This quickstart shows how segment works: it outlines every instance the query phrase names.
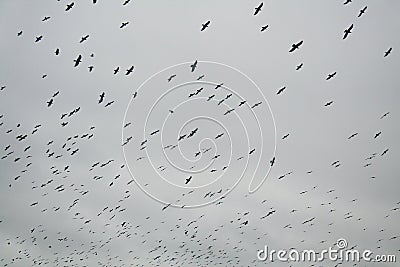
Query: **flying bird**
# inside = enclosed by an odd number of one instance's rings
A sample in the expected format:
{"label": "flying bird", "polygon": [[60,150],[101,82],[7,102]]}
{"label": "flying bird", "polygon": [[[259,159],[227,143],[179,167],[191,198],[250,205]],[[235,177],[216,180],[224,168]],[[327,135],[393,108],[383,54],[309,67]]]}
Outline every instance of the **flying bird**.
{"label": "flying bird", "polygon": [[134,68],[133,64],[128,70],[127,68],[125,75],[127,75],[131,74]]}
{"label": "flying bird", "polygon": [[291,49],[288,51],[291,53],[300,48],[300,47],[303,43],[303,40],[302,40],[297,43],[292,44]]}
{"label": "flying bird", "polygon": [[74,5],[74,2],[69,3],[71,4],[67,4],[65,11],[69,11]]}
{"label": "flying bird", "polygon": [[326,80],[330,80],[331,79],[335,76],[337,72],[332,72],[334,73],[328,74],[328,75],[326,79]]}
{"label": "flying bird", "polygon": [[202,31],[203,31],[209,26],[210,22],[210,21],[205,22],[207,23],[202,24],[201,32]]}
{"label": "flying bird", "polygon": [[301,64],[300,64],[296,67],[296,71],[300,70],[302,68],[303,64],[302,62]]}
{"label": "flying bird", "polygon": [[360,10],[358,17],[361,17],[365,12],[367,8],[367,6],[364,7],[364,8]]}
{"label": "flying bird", "polygon": [[74,60],[73,61],[75,62],[74,67],[76,67],[81,63],[82,59],[82,55],[78,55],[78,57]]}
{"label": "flying bird", "polygon": [[345,40],[348,36],[351,32],[352,34],[351,30],[353,29],[354,25],[352,24],[348,27],[350,28],[345,29],[344,32],[343,40]]}
{"label": "flying bird", "polygon": [[270,25],[266,25],[261,27],[261,32],[265,31],[269,26]]}
{"label": "flying bird", "polygon": [[277,91],[277,95],[281,94],[286,88],[286,86],[285,86],[281,88]]}
{"label": "flying bird", "polygon": [[81,38],[80,43],[82,43],[88,39],[89,37],[89,35],[87,35],[82,37]]}
{"label": "flying bird", "polygon": [[392,47],[390,47],[386,52],[385,50],[384,57],[386,57],[391,53],[392,49]]}
{"label": "flying bird", "polygon": [[98,101],[98,104],[102,103],[104,99],[105,95],[105,92],[103,92],[98,96],[100,97]]}
{"label": "flying bird", "polygon": [[254,15],[257,15],[261,10],[263,6],[263,2],[262,1],[259,5],[259,7],[258,5],[255,9]]}
{"label": "flying bird", "polygon": [[191,66],[190,64],[191,70],[191,72],[194,72],[197,66],[197,59]]}
{"label": "flying bird", "polygon": [[121,27],[120,25],[120,29],[124,28],[125,27],[130,23],[128,22],[122,22]]}

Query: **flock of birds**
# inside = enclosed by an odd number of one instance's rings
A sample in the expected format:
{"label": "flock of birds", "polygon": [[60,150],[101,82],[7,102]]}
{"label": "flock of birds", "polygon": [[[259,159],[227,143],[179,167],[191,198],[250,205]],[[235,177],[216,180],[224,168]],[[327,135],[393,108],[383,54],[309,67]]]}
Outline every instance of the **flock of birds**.
{"label": "flock of birds", "polygon": [[[333,188],[325,189],[323,180],[298,191],[299,202],[296,208],[284,206],[278,209],[274,199],[251,200],[252,195],[237,195],[238,200],[246,206],[233,210],[229,197],[222,198],[211,207],[197,210],[192,217],[185,215],[186,210],[172,208],[170,204],[156,207],[160,214],[150,216],[143,204],[133,200],[143,195],[127,172],[125,162],[115,159],[97,160],[84,167],[85,172],[76,173],[87,161],[75,158],[96,139],[99,129],[95,126],[89,126],[83,131],[76,130],[73,134],[55,136],[39,146],[37,141],[48,137],[42,130],[46,124],[45,120],[32,127],[10,120],[10,114],[0,114],[0,140],[4,147],[0,155],[2,168],[7,165],[7,177],[3,174],[0,183],[8,192],[9,196],[19,196],[19,190],[28,187],[24,208],[29,210],[28,214],[44,220],[39,224],[30,223],[29,218],[25,218],[28,228],[8,232],[9,226],[17,223],[0,210],[0,265],[5,266],[95,266],[218,266],[258,266],[256,251],[250,251],[245,245],[249,238],[253,246],[260,249],[271,234],[265,230],[265,225],[277,225],[282,219],[288,222],[270,231],[290,233],[299,238],[294,248],[312,247],[316,244],[329,246],[333,245],[335,228],[338,224],[355,225],[366,235],[379,236],[372,249],[383,252],[385,247],[399,247],[400,234],[382,226],[378,230],[361,216],[357,209],[363,205],[362,200],[342,196],[339,189]],[[57,90],[41,104],[52,113],[59,113],[59,124],[63,130],[68,128],[73,120],[80,120],[78,115],[85,107],[79,106],[63,112],[56,108],[64,91]],[[97,190],[112,190],[122,186],[122,194],[113,195],[114,200],[95,211],[87,211],[87,200],[93,193],[92,182],[103,183],[107,186]],[[390,147],[382,147],[381,151],[374,151],[363,160],[362,168],[369,168],[377,161],[390,157]],[[106,109],[115,103],[116,99],[110,99],[106,91],[101,91],[92,102]],[[399,220],[400,200],[386,210],[384,216],[378,220]],[[71,59],[71,70],[81,67],[85,60],[82,53]],[[136,67],[132,65],[123,68],[119,66],[112,71],[114,76],[125,69],[125,76],[132,75]],[[294,169],[270,179],[281,182],[290,175],[303,175]],[[302,49],[304,39],[289,45],[288,53],[294,53]],[[349,41],[355,27],[353,23],[343,30],[343,40]],[[326,227],[329,231],[320,239],[311,236],[318,227]],[[177,137],[178,142],[196,135],[200,128],[194,128],[189,132]],[[264,2],[260,2],[248,15],[259,16],[264,10]],[[70,229],[56,228],[58,218],[69,219]],[[377,120],[390,125],[390,111],[383,111]],[[14,88],[5,84],[0,86],[0,101],[8,101],[2,94]],[[345,163],[340,160],[327,163],[328,168],[338,169]],[[65,4],[64,12],[72,12],[78,5],[72,2]],[[224,116],[234,113],[236,108],[248,103],[244,100],[237,103],[237,107],[225,111]],[[370,137],[371,141],[385,137],[382,129]],[[306,196],[311,199],[317,195],[324,199],[322,203],[303,200]],[[201,24],[200,32],[206,31],[212,24],[210,20]],[[357,131],[348,135],[348,143],[363,133]],[[279,142],[286,142],[294,133],[284,133]],[[326,74],[327,82],[337,77],[337,71]],[[50,53],[62,57],[62,47],[57,47]],[[271,167],[283,163],[274,157],[269,162]],[[194,152],[194,158],[208,152],[212,148]],[[393,50],[392,46],[382,53],[384,58],[389,57]],[[199,63],[196,59],[190,66],[190,71],[195,72]],[[196,97],[203,92],[199,90],[189,93],[188,98]],[[45,42],[44,35],[38,35],[33,43]],[[164,78],[167,84],[178,76],[174,74]],[[85,43],[91,36],[87,34],[81,37],[79,43]],[[24,31],[20,29],[15,36],[23,41]],[[123,141],[122,146],[127,146],[134,137],[130,136]],[[182,183],[189,186],[193,177],[189,175]],[[358,18],[366,15],[366,6],[359,11]],[[223,189],[209,193],[204,197],[223,193]],[[148,140],[141,141],[140,149],[145,150]],[[222,210],[228,210],[226,216],[216,219]],[[130,21],[123,21],[119,28],[127,28]],[[252,109],[262,104],[262,101],[249,104]],[[343,204],[349,210],[344,213],[338,208]],[[275,94],[280,95],[285,92],[286,87],[282,87]],[[130,122],[126,122],[123,128],[136,127]],[[51,16],[43,16],[42,23],[51,20]],[[300,71],[306,63],[296,65],[296,71]],[[310,169],[304,174],[313,176],[315,169]],[[155,129],[149,136],[160,134],[160,129]],[[214,139],[226,138],[222,131]],[[174,149],[178,145],[172,144],[162,149]],[[251,148],[248,154],[258,153],[257,148]],[[87,65],[88,71],[93,72],[95,65]],[[334,100],[322,104],[326,107],[333,105]],[[126,0],[121,4],[126,7],[132,1]],[[363,244],[355,244],[350,248],[361,248]],[[351,4],[353,0],[345,0],[344,6]],[[216,85],[215,90],[224,86],[223,82]],[[88,175],[75,181],[72,177]],[[228,93],[219,104],[231,97]],[[263,25],[261,31],[269,29],[269,25]],[[241,255],[254,255],[250,260]],[[216,95],[209,95],[207,101],[212,100]],[[125,214],[137,214],[133,219]],[[133,98],[141,96],[135,91]],[[219,158],[220,154],[215,154],[212,159]],[[379,179],[374,174],[369,179]],[[158,166],[162,172],[166,166]],[[46,73],[40,78],[47,79]],[[125,245],[136,244],[130,248]],[[204,79],[202,74],[197,80]],[[47,163],[51,166],[45,170]],[[11,203],[14,199],[6,199]],[[311,263],[307,266],[317,266]]]}

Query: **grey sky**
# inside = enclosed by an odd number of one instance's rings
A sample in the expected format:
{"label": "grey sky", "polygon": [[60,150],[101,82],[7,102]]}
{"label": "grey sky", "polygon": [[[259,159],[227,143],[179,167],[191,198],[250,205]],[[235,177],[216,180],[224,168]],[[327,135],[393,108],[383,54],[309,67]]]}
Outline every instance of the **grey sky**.
{"label": "grey sky", "polygon": [[[325,249],[334,244],[338,238],[345,238],[351,247],[371,250],[376,254],[395,254],[399,262],[399,167],[398,82],[400,36],[399,2],[394,0],[374,1],[356,0],[344,6],[342,1],[265,1],[260,13],[253,17],[254,9],[261,1],[131,1],[125,6],[123,1],[75,1],[71,11],[64,11],[69,1],[0,1],[0,86],[6,86],[0,93],[0,157],[8,156],[0,160],[0,266],[24,266],[42,264],[55,266],[263,266],[257,259],[257,251],[267,245],[272,249]],[[270,104],[276,123],[276,161],[266,181],[256,193],[249,195],[250,172],[246,172],[238,186],[222,200],[216,197],[234,184],[243,167],[236,159],[238,155],[247,156],[250,149],[256,148],[255,154],[249,156],[249,170],[255,169],[256,159],[263,155],[255,180],[259,182],[269,165],[275,143],[273,124],[265,102],[252,110],[259,116],[263,132],[264,148],[261,152],[259,134],[250,113],[238,108],[239,99],[232,97],[220,107],[215,104],[229,93],[223,88],[217,91],[210,85],[197,83],[182,87],[169,94],[157,108],[148,123],[147,134],[160,128],[165,118],[170,118],[164,129],[148,141],[148,152],[153,161],[168,168],[162,173],[171,181],[184,186],[186,174],[180,174],[164,160],[158,143],[162,133],[168,144],[178,137],[178,132],[187,120],[200,115],[213,117],[226,127],[232,137],[232,161],[225,174],[221,169],[228,162],[230,149],[226,134],[215,143],[220,157],[206,170],[194,176],[188,186],[197,186],[222,176],[212,189],[188,193],[190,189],[174,189],[159,183],[152,170],[135,159],[146,152],[140,149],[145,118],[156,99],[173,86],[192,81],[204,74],[203,82],[221,83],[244,96],[250,106],[259,101],[260,96],[250,83],[227,69],[208,65],[202,61],[220,62],[238,69],[255,81]],[[217,202],[205,207],[191,209],[168,207],[150,198],[136,185],[127,169],[121,144],[122,126],[126,109],[133,94],[146,79],[165,68],[185,62],[189,63],[164,73],[138,93],[127,112],[127,120],[133,124],[124,129],[124,137],[134,136],[126,148],[128,164],[138,183],[177,206],[203,203],[205,194],[211,190]],[[213,139],[222,129],[210,120],[195,120],[181,129],[185,134],[198,127],[199,133],[181,143],[181,153],[191,160],[198,149],[212,146],[210,142],[199,142],[206,137]],[[167,151],[179,166],[191,167],[176,150]],[[216,151],[212,150],[195,163],[197,167],[206,166]],[[240,117],[251,138],[250,146],[246,145],[244,132],[235,116]],[[187,95],[203,86],[205,90],[187,103]],[[313,263],[278,263],[273,266],[309,266]],[[299,50],[289,53],[292,44],[305,40]],[[353,24],[354,28],[346,40],[342,40],[344,30]],[[188,65],[199,60],[197,71],[191,73]],[[79,107],[79,111],[61,120],[61,115]],[[82,63],[75,69],[73,60],[82,54]],[[216,96],[214,102],[205,101],[214,89]],[[200,33],[201,25],[210,19],[210,26]],[[236,111],[226,116],[221,114],[232,106]],[[104,103],[98,104],[99,95],[105,91]],[[15,139],[20,134],[28,136],[23,142]],[[172,115],[167,110],[182,103]],[[358,18],[359,10],[366,6],[366,13]],[[133,64],[135,70],[129,75],[124,74]],[[325,80],[332,72],[338,72],[330,81]],[[357,266],[376,266],[371,263],[357,263]],[[171,82],[166,81],[171,74],[178,74]],[[271,209],[277,212],[261,220]],[[90,35],[84,43],[79,42],[84,35]],[[52,97],[54,102],[50,108],[46,104]],[[323,266],[336,266],[328,260]],[[268,30],[261,32],[261,27],[268,24]],[[41,35],[43,40],[35,43],[35,38]],[[391,55],[383,57],[391,46]],[[57,47],[61,51],[57,57],[54,53]],[[42,124],[33,135],[34,126]],[[122,22],[130,23],[120,30]],[[277,90],[287,87],[279,96]],[[337,160],[341,166],[330,166]],[[383,266],[398,266],[394,262]],[[112,74],[118,66],[120,73]],[[311,223],[302,223],[314,217]]]}

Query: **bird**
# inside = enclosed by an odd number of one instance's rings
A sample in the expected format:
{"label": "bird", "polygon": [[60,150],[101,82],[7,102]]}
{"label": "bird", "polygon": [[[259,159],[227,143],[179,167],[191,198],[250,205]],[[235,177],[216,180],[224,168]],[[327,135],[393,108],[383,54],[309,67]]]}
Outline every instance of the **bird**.
{"label": "bird", "polygon": [[334,101],[330,101],[328,102],[323,106],[327,107],[325,106],[330,106],[333,102]]}
{"label": "bird", "polygon": [[266,25],[261,27],[261,32],[265,31],[269,26],[270,25]]}
{"label": "bird", "polygon": [[17,34],[17,36],[21,36],[23,33],[22,29],[21,32],[20,30]]}
{"label": "bird", "polygon": [[48,102],[47,100],[47,107],[51,107],[54,101],[52,97]]}
{"label": "bird", "polygon": [[345,29],[344,32],[343,40],[345,40],[348,36],[351,32],[352,34],[351,30],[353,29],[354,25],[352,24],[348,27],[350,28]]}
{"label": "bird", "polygon": [[346,0],[344,3],[344,5],[346,5],[352,2],[352,0]]}
{"label": "bird", "polygon": [[385,50],[384,57],[386,57],[391,53],[392,49],[392,47],[390,47],[386,52]]}
{"label": "bird", "polygon": [[330,80],[331,79],[335,76],[337,72],[332,72],[334,73],[328,74],[328,75],[326,79],[326,80]]}
{"label": "bird", "polygon": [[105,92],[103,92],[98,96],[100,97],[98,101],[98,104],[102,103],[104,99],[105,95]]}
{"label": "bird", "polygon": [[51,18],[49,16],[45,16],[42,20],[42,22],[49,20]]}
{"label": "bird", "polygon": [[367,8],[367,6],[366,6],[362,9],[361,9],[358,15],[358,17],[361,17],[365,12]]}
{"label": "bird", "polygon": [[232,109],[228,109],[223,115],[226,115],[234,111],[235,110],[233,107]]}
{"label": "bird", "polygon": [[293,43],[290,50],[288,51],[291,53],[300,48],[300,47],[303,43],[303,40],[302,40],[297,43]]}
{"label": "bird", "polygon": [[56,53],[54,54],[58,56],[60,53],[60,49],[58,48],[57,48],[54,53]]}
{"label": "bird", "polygon": [[192,177],[193,176],[189,176],[187,179],[186,177],[185,184],[187,184],[191,181]]}
{"label": "bird", "polygon": [[262,104],[262,102],[258,102],[254,104],[251,108],[254,108]]}
{"label": "bird", "polygon": [[302,68],[303,64],[302,62],[301,65],[300,63],[297,67],[296,65],[296,71],[300,70]]}
{"label": "bird", "polygon": [[69,11],[74,5],[74,2],[69,3],[71,4],[67,4],[65,11]]}
{"label": "bird", "polygon": [[205,23],[203,24],[202,25],[201,31],[203,31],[209,26],[210,22],[210,20]]}
{"label": "bird", "polygon": [[215,94],[211,95],[207,98],[207,101],[209,101],[215,97]]}
{"label": "bird", "polygon": [[285,86],[281,88],[277,91],[277,95],[281,94],[286,88],[286,86]]}
{"label": "bird", "polygon": [[374,139],[378,138],[382,133],[381,131],[377,133],[376,133],[374,137]]}
{"label": "bird", "polygon": [[82,55],[78,55],[78,57],[74,60],[73,61],[75,62],[74,67],[76,67],[81,63],[82,59]]}
{"label": "bird", "polygon": [[82,37],[81,38],[80,43],[82,43],[88,39],[89,37],[89,35],[87,35]]}
{"label": "bird", "polygon": [[221,84],[216,85],[215,90],[216,90],[223,86],[223,83],[219,83]]}
{"label": "bird", "polygon": [[176,77],[176,74],[172,75],[166,80],[169,82],[175,77]]}
{"label": "bird", "polygon": [[123,4],[124,6],[128,4],[130,1],[131,0],[125,0]]}
{"label": "bird", "polygon": [[128,22],[122,22],[121,27],[120,25],[120,29],[124,28],[125,27],[130,23]]}
{"label": "bird", "polygon": [[354,133],[347,138],[350,139],[351,139],[358,135],[358,133]]}
{"label": "bird", "polygon": [[198,77],[197,80],[200,80],[204,78],[205,76],[206,75],[202,75]]}
{"label": "bird", "polygon": [[275,155],[272,159],[271,161],[270,159],[270,166],[272,167],[274,165],[275,161]]}
{"label": "bird", "polygon": [[113,104],[114,102],[115,101],[111,101],[109,102],[104,106],[107,107]]}
{"label": "bird", "polygon": [[156,134],[161,130],[156,130],[150,133],[151,136]]}
{"label": "bird", "polygon": [[125,75],[127,75],[131,74],[134,68],[133,64],[128,70],[127,68]]}
{"label": "bird", "polygon": [[242,101],[238,104],[239,107],[245,104],[247,101],[244,100]]}
{"label": "bird", "polygon": [[39,35],[41,36],[37,36],[35,42],[40,42],[42,40],[43,36],[44,35]]}
{"label": "bird", "polygon": [[219,134],[214,138],[216,139],[221,138],[224,134],[225,133],[221,133]]}
{"label": "bird", "polygon": [[391,113],[389,112],[387,112],[381,116],[380,119],[382,119]]}
{"label": "bird", "polygon": [[254,15],[257,15],[261,10],[263,6],[263,2],[262,1],[259,5],[259,7],[258,5],[255,9]]}
{"label": "bird", "polygon": [[117,68],[114,69],[114,75],[116,75],[119,71],[120,67],[118,65]]}
{"label": "bird", "polygon": [[196,60],[191,66],[190,64],[191,70],[191,72],[194,72],[197,66],[198,61]]}
{"label": "bird", "polygon": [[289,135],[289,133],[285,135],[282,137],[282,140],[286,139]]}
{"label": "bird", "polygon": [[90,72],[92,72],[94,67],[95,66],[92,65],[88,66],[89,73]]}

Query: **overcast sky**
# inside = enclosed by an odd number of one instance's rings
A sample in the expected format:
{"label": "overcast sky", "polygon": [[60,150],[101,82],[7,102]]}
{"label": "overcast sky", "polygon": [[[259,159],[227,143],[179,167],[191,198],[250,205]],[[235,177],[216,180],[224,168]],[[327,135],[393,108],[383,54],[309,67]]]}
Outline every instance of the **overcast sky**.
{"label": "overcast sky", "polygon": [[[400,146],[396,138],[400,137],[398,80],[400,37],[399,2],[394,0],[372,1],[355,0],[345,5],[340,1],[264,1],[260,13],[253,15],[261,1],[144,1],[132,0],[124,5],[124,1],[7,1],[0,1],[0,242],[0,265],[9,266],[49,265],[48,266],[258,266],[266,264],[257,260],[257,251],[266,245],[271,249],[328,249],[340,238],[346,238],[349,248],[369,249],[375,254],[394,254],[400,260],[399,208]],[[311,266],[310,262],[275,262],[274,266]],[[289,54],[292,45],[301,41],[300,48]],[[353,25],[351,32],[343,41],[344,30]],[[360,261],[356,266],[379,266]],[[336,262],[325,261],[323,266],[335,266]],[[366,12],[359,17],[359,11],[367,6]],[[74,66],[79,54],[82,62]],[[381,266],[398,266],[394,262]],[[208,20],[208,28],[200,31]],[[132,65],[134,71],[126,75]]]}

